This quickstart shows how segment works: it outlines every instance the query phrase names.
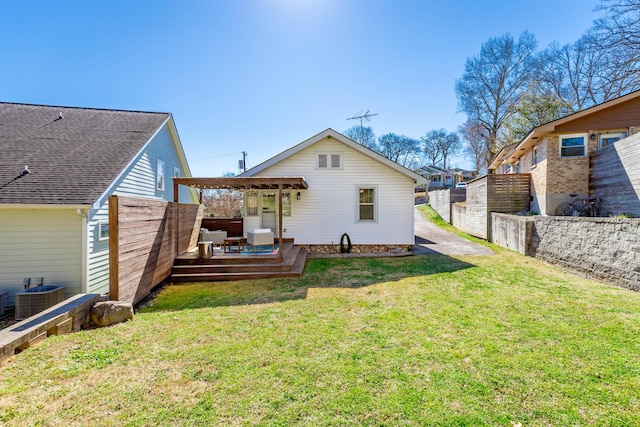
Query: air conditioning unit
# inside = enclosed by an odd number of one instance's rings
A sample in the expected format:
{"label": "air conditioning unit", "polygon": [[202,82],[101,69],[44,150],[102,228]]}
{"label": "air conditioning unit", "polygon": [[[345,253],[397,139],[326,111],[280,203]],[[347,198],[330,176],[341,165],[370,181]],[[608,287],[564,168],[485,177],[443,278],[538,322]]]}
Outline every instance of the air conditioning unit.
{"label": "air conditioning unit", "polygon": [[0,292],[0,316],[4,316],[5,315],[8,303],[8,291],[3,291],[5,292]]}
{"label": "air conditioning unit", "polygon": [[20,320],[25,319],[43,311],[63,301],[64,299],[64,288],[53,285],[39,286],[16,293],[15,319]]}

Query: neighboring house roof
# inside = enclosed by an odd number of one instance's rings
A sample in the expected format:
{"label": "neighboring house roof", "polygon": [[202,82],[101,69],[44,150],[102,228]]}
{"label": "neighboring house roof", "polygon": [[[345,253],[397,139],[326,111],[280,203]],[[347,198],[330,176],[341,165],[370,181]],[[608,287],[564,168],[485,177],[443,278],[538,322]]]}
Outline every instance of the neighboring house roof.
{"label": "neighboring house roof", "polygon": [[439,167],[433,166],[422,166],[416,170],[416,174],[417,173],[423,176],[426,175],[430,176],[431,175],[448,175],[453,174]]}
{"label": "neighboring house roof", "polygon": [[430,165],[428,166],[423,166],[417,169],[416,168],[416,173],[421,175],[425,174],[432,175],[443,175],[441,174],[450,175],[456,175],[460,176],[476,174],[476,171],[471,171],[458,168],[445,169],[434,165]]}
{"label": "neighboring house roof", "polygon": [[520,143],[513,143],[502,148],[500,151],[489,166],[488,169],[497,169],[506,157],[515,150],[516,146]]}
{"label": "neighboring house roof", "polygon": [[0,187],[14,179],[28,166],[30,173],[14,181],[0,189],[0,204],[88,205],[96,201],[112,184],[149,141],[171,117],[170,113],[162,113],[5,103],[0,103]]}
{"label": "neighboring house roof", "polygon": [[412,179],[417,183],[423,184],[427,182],[424,177],[398,164],[341,134],[330,128],[288,149],[266,161],[239,175],[241,177],[259,176],[261,172],[320,141],[326,138],[332,138],[369,157]]}
{"label": "neighboring house roof", "polygon": [[633,99],[640,97],[640,90],[628,94],[594,106],[568,115],[541,125],[531,130],[503,159],[500,163],[495,164],[496,160],[489,166],[489,169],[496,169],[503,161],[510,160],[516,160],[518,156],[515,153],[519,151],[526,151],[536,144],[539,140],[543,136],[554,131],[558,126],[581,118],[622,103],[627,102]]}

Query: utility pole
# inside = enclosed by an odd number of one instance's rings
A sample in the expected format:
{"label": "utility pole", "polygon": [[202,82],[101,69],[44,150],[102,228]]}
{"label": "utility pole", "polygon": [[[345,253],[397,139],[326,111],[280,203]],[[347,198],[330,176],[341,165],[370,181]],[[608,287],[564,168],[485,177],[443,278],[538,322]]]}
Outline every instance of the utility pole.
{"label": "utility pole", "polygon": [[238,169],[243,171],[243,173],[246,172],[246,159],[247,153],[244,151],[242,151],[243,158],[240,162],[239,160],[239,165]]}

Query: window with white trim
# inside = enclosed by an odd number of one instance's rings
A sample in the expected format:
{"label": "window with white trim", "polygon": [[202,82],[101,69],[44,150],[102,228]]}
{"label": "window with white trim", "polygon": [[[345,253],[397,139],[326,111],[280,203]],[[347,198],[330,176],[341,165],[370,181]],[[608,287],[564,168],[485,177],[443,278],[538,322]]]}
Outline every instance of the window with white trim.
{"label": "window with white trim", "polygon": [[599,148],[603,148],[614,143],[615,142],[621,139],[625,139],[627,135],[626,132],[609,132],[607,133],[603,133],[599,135]]}
{"label": "window with white trim", "polygon": [[174,177],[180,177],[180,169],[178,167],[174,167],[173,176]]}
{"label": "window with white trim", "polygon": [[245,202],[244,200],[245,208],[245,216],[258,216],[258,192],[246,192],[245,195]]}
{"label": "window with white trim", "polygon": [[506,164],[505,167],[505,172],[503,173],[507,174],[511,173],[511,164]]}
{"label": "window with white trim", "polygon": [[282,204],[282,215],[285,216],[291,216],[291,196],[289,192],[285,192],[283,193]]}
{"label": "window with white trim", "polygon": [[342,169],[342,153],[317,153],[316,158],[316,169]]}
{"label": "window with white trim", "polygon": [[97,240],[99,241],[108,240],[109,236],[109,226],[108,222],[100,222],[98,223],[98,227]]}
{"label": "window with white trim", "polygon": [[515,164],[514,171],[515,175],[516,174],[520,173],[520,159],[518,159]]}
{"label": "window with white trim", "polygon": [[165,162],[159,159],[157,161],[156,182],[156,188],[159,190],[164,190],[165,188]]}
{"label": "window with white trim", "polygon": [[537,145],[533,147],[532,154],[532,166],[537,164],[538,162],[538,147]]}
{"label": "window with white trim", "polygon": [[362,187],[358,187],[358,221],[376,221],[376,187]]}
{"label": "window with white trim", "polygon": [[587,134],[571,134],[569,135],[560,135],[560,157],[564,158],[569,157],[582,157],[586,156],[587,150]]}

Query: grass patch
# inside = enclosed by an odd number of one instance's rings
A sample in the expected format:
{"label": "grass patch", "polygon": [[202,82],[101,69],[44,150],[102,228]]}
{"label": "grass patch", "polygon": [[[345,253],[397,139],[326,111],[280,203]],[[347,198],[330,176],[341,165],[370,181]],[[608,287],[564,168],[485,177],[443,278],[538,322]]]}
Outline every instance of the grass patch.
{"label": "grass patch", "polygon": [[498,252],[506,250],[505,248],[492,244],[482,239],[470,235],[448,223],[429,205],[425,204],[417,207],[424,217],[441,228],[454,234],[473,242],[481,244],[489,247],[493,250]]}
{"label": "grass patch", "polygon": [[491,257],[454,257],[431,255],[402,258],[311,259],[302,278],[206,284],[180,284],[164,288],[152,305],[137,313],[135,321],[111,327],[51,338],[15,357],[0,370],[0,425],[311,425],[430,425],[439,426],[586,425],[640,425],[640,341],[640,294],[570,275],[538,261],[504,250]]}

